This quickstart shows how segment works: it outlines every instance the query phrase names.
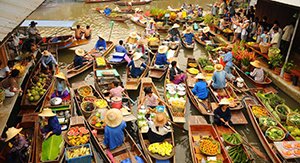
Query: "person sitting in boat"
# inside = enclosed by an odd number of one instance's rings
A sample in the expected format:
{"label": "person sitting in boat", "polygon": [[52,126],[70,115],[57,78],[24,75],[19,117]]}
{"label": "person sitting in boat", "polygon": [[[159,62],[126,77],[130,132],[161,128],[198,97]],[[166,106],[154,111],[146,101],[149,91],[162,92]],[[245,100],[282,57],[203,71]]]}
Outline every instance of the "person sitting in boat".
{"label": "person sitting in boat", "polygon": [[59,73],[55,75],[56,79],[56,84],[54,93],[51,95],[51,99],[52,98],[58,97],[64,100],[68,99],[69,97],[70,99],[70,94],[68,88],[68,86],[66,80],[67,80],[65,75],[61,72],[59,72]]}
{"label": "person sitting in boat", "polygon": [[143,55],[143,54],[139,52],[135,52],[133,55],[133,57],[129,64],[127,66],[130,70],[130,76],[134,78],[138,78],[143,72],[145,68],[146,69],[147,66],[141,58]]}
{"label": "person sitting in boat", "polygon": [[156,25],[154,20],[152,18],[147,25],[146,30],[146,34],[148,35],[152,35],[156,33]]}
{"label": "person sitting in boat", "polygon": [[231,73],[233,65],[232,58],[233,60],[232,51],[231,53],[232,48],[229,46],[227,46],[227,47],[223,49],[225,53],[226,54],[221,55],[222,59],[222,60],[225,64],[225,71],[228,75],[231,74],[233,73]]}
{"label": "person sitting in boat", "polygon": [[211,40],[213,35],[208,31],[210,31],[209,27],[204,27],[202,31],[201,33],[200,31],[200,40],[205,42],[206,41],[210,41]]}
{"label": "person sitting in boat", "polygon": [[228,99],[227,98],[223,98],[219,103],[219,105],[214,111],[214,123],[219,126],[226,126],[226,128],[229,124],[230,126],[232,125],[231,118],[231,112],[229,108],[230,103]]}
{"label": "person sitting in boat", "polygon": [[207,87],[208,87],[206,82],[205,79],[205,78],[202,73],[200,73],[196,75],[195,78],[196,79],[198,80],[196,84],[195,84],[193,89],[192,90],[193,94],[199,98],[199,99],[203,100],[207,99],[209,91],[208,91]]}
{"label": "person sitting in boat", "polygon": [[144,43],[144,40],[142,39],[140,39],[137,44],[136,51],[141,53],[144,54],[145,54],[146,50]]}
{"label": "person sitting in boat", "polygon": [[160,101],[163,105],[168,106],[170,106],[162,100],[155,94],[153,92],[151,87],[145,87],[144,89],[145,95],[143,99],[141,99],[141,103],[138,106],[138,108],[142,108],[140,107],[145,104],[148,107],[152,108],[152,109],[159,105]]}
{"label": "person sitting in boat", "polygon": [[111,109],[106,112],[104,120],[106,124],[106,126],[104,130],[104,140],[103,144],[111,150],[112,150],[120,146],[124,143],[124,131],[126,127],[126,124],[124,120],[123,122],[123,116],[120,110],[118,109],[112,108],[114,109]]}
{"label": "person sitting in boat", "polygon": [[85,57],[85,51],[82,49],[77,49],[76,48],[75,53],[76,54],[73,60],[73,64],[76,70],[77,69],[78,69],[85,65],[87,61],[89,60],[85,59],[84,55]]}
{"label": "person sitting in boat", "polygon": [[123,87],[119,85],[119,81],[113,81],[111,84],[111,88],[109,92],[110,92],[110,97],[121,97],[122,99],[122,93],[123,93],[125,89],[123,88],[121,88]]}
{"label": "person sitting in boat", "polygon": [[36,43],[40,42],[42,40],[42,36],[41,38],[39,31],[36,26],[38,23],[34,21],[31,21],[27,30],[28,34],[30,39],[33,39],[35,42]]}
{"label": "person sitting in boat", "polygon": [[54,66],[53,65],[57,66],[58,64],[55,58],[48,50],[44,50],[42,53],[41,62],[41,69],[45,71],[46,70],[50,70],[50,71],[54,70]]}
{"label": "person sitting in boat", "polygon": [[213,67],[215,68],[215,72],[213,73],[211,85],[213,89],[222,89],[226,87],[226,73],[223,69],[223,66],[221,64],[217,64]]}
{"label": "person sitting in boat", "polygon": [[170,40],[174,42],[177,41],[179,41],[180,34],[178,28],[181,26],[179,25],[176,23],[175,23],[168,32],[168,33],[170,36]]}
{"label": "person sitting in boat", "polygon": [[25,135],[21,134],[22,128],[18,128],[18,129],[14,127],[10,127],[6,132],[6,136],[5,142],[7,142],[12,146],[9,151],[7,156],[6,161],[11,163],[14,162],[18,163],[19,162],[28,162],[28,157],[27,150],[28,152],[29,143],[26,139]]}
{"label": "person sitting in boat", "polygon": [[256,82],[263,82],[264,80],[264,71],[262,67],[261,66],[260,61],[256,60],[252,62],[249,63],[254,67],[255,67],[254,69],[250,74],[251,78],[252,76]]}
{"label": "person sitting in boat", "polygon": [[101,51],[105,51],[107,47],[107,45],[105,39],[99,34],[98,33],[98,38],[99,38],[95,45],[94,49],[101,52]]}
{"label": "person sitting in boat", "polygon": [[109,16],[111,14],[112,10],[113,9],[111,9],[106,5],[104,10],[103,13],[107,16]]}
{"label": "person sitting in boat", "polygon": [[155,67],[162,68],[166,65],[171,64],[167,61],[167,57],[166,54],[168,50],[168,47],[163,45],[161,46],[159,46],[158,51],[157,55],[156,53]]}
{"label": "person sitting in boat", "polygon": [[0,82],[0,88],[4,89],[5,95],[5,97],[13,97],[16,93],[17,92],[22,92],[22,90],[19,86],[17,80],[19,79],[17,79],[20,73],[20,71],[16,69],[13,69],[11,72],[10,76],[9,76]]}
{"label": "person sitting in boat", "polygon": [[38,115],[43,118],[43,123],[47,123],[46,124],[41,130],[42,133],[45,139],[49,138],[50,136],[54,134],[56,135],[60,135],[62,131],[61,130],[61,125],[60,125],[57,117],[55,113],[53,113],[51,109],[47,108],[44,108],[40,114]]}
{"label": "person sitting in boat", "polygon": [[9,76],[10,72],[10,70],[8,66],[3,63],[5,61],[0,60],[0,68],[1,66],[0,71],[0,81],[1,81],[7,77]]}
{"label": "person sitting in boat", "polygon": [[90,40],[91,39],[92,31],[92,30],[89,25],[87,25],[85,31],[84,30],[84,35],[85,39]]}
{"label": "person sitting in boat", "polygon": [[186,30],[184,35],[183,35],[185,39],[184,42],[185,40],[186,44],[190,45],[193,44],[194,40],[193,40],[195,36],[194,35],[192,32],[192,28],[190,27],[189,26]]}
{"label": "person sitting in boat", "polygon": [[119,40],[119,46],[118,44],[115,48],[115,51],[118,52],[127,54],[127,50],[126,49],[123,45],[123,40]]}
{"label": "person sitting in boat", "polygon": [[70,27],[71,30],[75,31],[75,36],[76,40],[78,40],[82,39],[82,36],[85,32],[81,27],[79,24],[75,26],[77,27],[75,28]]}
{"label": "person sitting in boat", "polygon": [[186,76],[182,70],[177,67],[177,63],[176,61],[172,61],[171,64],[172,67],[170,69],[170,82],[171,80],[174,84],[178,84],[185,81],[186,77]]}
{"label": "person sitting in boat", "polygon": [[158,114],[157,112],[153,120],[148,120],[148,124],[149,128],[147,135],[149,140],[151,144],[154,143],[158,142],[162,142],[167,138],[171,135],[170,134],[172,131],[171,126],[169,121],[168,123],[168,119],[167,116],[165,112],[159,112]]}
{"label": "person sitting in boat", "polygon": [[137,33],[136,32],[132,32],[128,35],[130,36],[126,39],[125,43],[127,44],[131,44],[136,45],[138,43],[139,39],[139,37]]}

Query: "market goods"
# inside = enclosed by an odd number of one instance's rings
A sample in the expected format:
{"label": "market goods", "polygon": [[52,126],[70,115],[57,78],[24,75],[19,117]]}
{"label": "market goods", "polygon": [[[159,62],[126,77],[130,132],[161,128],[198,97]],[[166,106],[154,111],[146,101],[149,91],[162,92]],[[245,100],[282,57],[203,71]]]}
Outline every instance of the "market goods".
{"label": "market goods", "polygon": [[90,112],[94,110],[96,108],[94,103],[92,102],[87,101],[83,101],[81,104],[81,107],[83,111]]}
{"label": "market goods", "polygon": [[194,68],[189,68],[188,71],[190,74],[197,75],[199,72],[199,70]]}
{"label": "market goods", "polygon": [[244,163],[248,161],[248,158],[241,145],[237,146],[230,147],[228,150],[228,153],[230,157],[234,163]]}
{"label": "market goods", "polygon": [[232,133],[234,134],[223,134],[222,136],[225,142],[231,145],[240,145],[242,143],[242,139],[240,135],[236,133]]}
{"label": "market goods", "polygon": [[225,33],[232,33],[233,31],[231,29],[227,28],[222,31]]}
{"label": "market goods", "polygon": [[214,67],[210,65],[208,65],[203,68],[203,69],[205,72],[212,73],[214,71]]}
{"label": "market goods", "polygon": [[156,153],[164,157],[165,156],[170,156],[173,149],[173,145],[171,145],[171,144],[167,142],[162,142],[164,143],[154,143],[149,145],[148,149],[150,152],[155,154]]}
{"label": "market goods", "polygon": [[97,99],[96,98],[95,96],[88,96],[84,97],[82,101],[86,101],[93,102]]}
{"label": "market goods", "polygon": [[197,64],[195,63],[189,63],[188,66],[193,68],[197,67]]}
{"label": "market goods", "polygon": [[63,147],[64,142],[62,136],[60,135],[55,135],[55,134],[49,137],[49,138],[44,140],[42,144],[42,148],[41,159],[42,161],[46,161],[55,160],[59,155],[61,150],[64,146]]}
{"label": "market goods", "polygon": [[97,66],[106,66],[106,62],[104,58],[105,57],[96,57],[96,62]]}
{"label": "market goods", "polygon": [[300,129],[298,127],[294,126],[287,126],[286,128],[289,132],[292,137],[293,137],[298,141],[300,141]]}
{"label": "market goods", "polygon": [[280,104],[276,106],[275,109],[276,113],[279,115],[280,119],[285,120],[286,120],[287,116],[290,112],[290,108],[284,104]]}
{"label": "market goods", "polygon": [[79,95],[83,97],[92,95],[92,88],[89,86],[83,86],[79,88],[78,91]]}
{"label": "market goods", "polygon": [[91,153],[90,154],[90,149],[86,147],[83,146],[79,148],[75,148],[69,149],[65,152],[67,152],[67,158],[69,159],[77,157],[85,156],[86,155],[90,155]]}
{"label": "market goods", "polygon": [[76,127],[71,127],[67,133],[67,136],[68,144],[73,146],[77,145],[86,144],[89,140],[90,135],[89,134],[89,130],[88,130],[84,127],[74,126]]}
{"label": "market goods", "polygon": [[266,136],[270,138],[271,140],[275,141],[279,141],[283,139],[284,139],[285,135],[284,131],[280,128],[276,126],[271,126],[273,127],[269,127],[266,132]]}
{"label": "market goods", "polygon": [[212,66],[213,65],[211,61],[207,58],[200,58],[199,57],[198,62],[201,66],[202,67],[206,67],[208,65]]}
{"label": "market goods", "polygon": [[30,88],[28,89],[27,90],[27,95],[29,102],[35,102],[37,101],[46,93],[47,89],[46,89],[49,79],[46,74],[42,73],[36,76],[32,79],[32,84]]}
{"label": "market goods", "polygon": [[287,149],[292,149],[293,148],[293,144],[289,142],[285,141],[282,143],[284,148]]}
{"label": "market goods", "polygon": [[294,149],[293,151],[295,155],[299,156],[300,154],[300,149]]}
{"label": "market goods", "polygon": [[104,112],[99,112],[97,111],[96,113],[92,115],[89,119],[89,124],[90,122],[91,126],[98,128],[102,128],[103,129],[106,125],[104,121]]}
{"label": "market goods", "polygon": [[299,126],[300,126],[300,114],[298,113],[292,113],[288,114],[287,118],[287,122],[286,123],[290,125]]}
{"label": "market goods", "polygon": [[291,150],[284,150],[283,149],[282,154],[287,157],[293,156],[294,152]]}
{"label": "market goods", "polygon": [[258,118],[262,116],[267,116],[268,114],[268,112],[261,106],[252,106],[252,108],[251,108],[254,115],[256,115],[254,116]]}
{"label": "market goods", "polygon": [[273,118],[266,116],[261,116],[259,119],[259,124],[262,129],[262,130],[266,131],[265,130],[272,126],[276,126],[277,124],[276,120],[273,119]]}
{"label": "market goods", "polygon": [[220,153],[220,143],[215,140],[214,140],[211,138],[204,138],[200,140],[200,144],[199,146],[200,150],[203,154],[210,155],[218,155],[216,154]]}
{"label": "market goods", "polygon": [[95,106],[100,109],[102,108],[106,108],[108,105],[106,100],[102,99],[96,99],[94,102]]}

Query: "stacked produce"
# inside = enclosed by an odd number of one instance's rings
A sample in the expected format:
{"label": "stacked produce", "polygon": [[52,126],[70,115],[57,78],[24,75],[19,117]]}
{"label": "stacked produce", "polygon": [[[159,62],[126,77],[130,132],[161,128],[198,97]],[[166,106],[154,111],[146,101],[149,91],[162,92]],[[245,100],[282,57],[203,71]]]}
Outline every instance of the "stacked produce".
{"label": "stacked produce", "polygon": [[145,116],[147,112],[147,110],[145,109],[139,109],[138,112],[138,126],[144,134],[145,131],[145,133],[148,132],[148,128],[149,129],[147,121]]}
{"label": "stacked produce", "polygon": [[251,107],[253,114],[256,115],[254,116],[258,118],[262,116],[268,116],[268,112],[261,106],[252,106],[252,109]]}
{"label": "stacked produce", "polygon": [[276,106],[275,109],[276,113],[279,115],[280,119],[285,120],[286,120],[287,116],[290,112],[290,111],[289,107],[284,104],[280,104]]}
{"label": "stacked produce", "polygon": [[272,118],[267,116],[263,116],[259,118],[259,124],[263,131],[264,130],[265,130],[272,126],[276,126],[277,124],[276,120],[275,120]]}
{"label": "stacked produce", "polygon": [[98,109],[105,108],[108,106],[107,101],[103,99],[96,99],[94,102],[95,105]]}
{"label": "stacked produce", "polygon": [[78,94],[82,97],[91,96],[93,94],[92,89],[90,86],[83,86],[78,89]]}
{"label": "stacked produce", "polygon": [[32,84],[27,90],[27,95],[29,102],[35,102],[37,101],[46,93],[47,89],[47,88],[50,84],[50,82],[51,78],[48,78],[46,74],[42,73],[38,74],[40,75],[35,76],[32,80],[33,83]]}
{"label": "stacked produce", "polygon": [[300,129],[298,127],[294,126],[288,126],[286,127],[287,129],[291,135],[291,136],[295,138],[295,140],[300,141]]}
{"label": "stacked produce", "polygon": [[105,66],[106,66],[106,62],[104,58],[105,57],[96,57],[96,64],[98,67]]}
{"label": "stacked produce", "polygon": [[187,70],[190,74],[197,75],[199,72],[199,70],[195,68],[190,68]]}
{"label": "stacked produce", "polygon": [[68,144],[72,146],[80,145],[85,144],[89,141],[90,136],[89,134],[89,130],[84,127],[74,126],[75,127],[71,127],[67,133],[67,136]]}
{"label": "stacked produce", "polygon": [[167,142],[162,142],[164,143],[154,143],[149,145],[148,150],[152,153],[154,154],[158,154],[164,157],[165,156],[170,156],[173,149],[173,145]]}
{"label": "stacked produce", "polygon": [[241,145],[237,146],[233,146],[228,149],[228,153],[230,157],[234,163],[243,163],[248,162],[248,158]]}
{"label": "stacked produce", "polygon": [[275,126],[273,126],[269,128],[266,132],[266,136],[270,138],[271,140],[276,141],[280,141],[284,139],[285,135],[284,131],[280,128]]}
{"label": "stacked produce", "polygon": [[236,133],[232,133],[234,134],[223,134],[222,136],[224,140],[227,144],[234,145],[240,145],[242,143],[242,139],[240,135]]}
{"label": "stacked produce", "polygon": [[66,151],[66,155],[68,159],[79,157],[87,155],[88,155],[92,154],[90,153],[90,149],[87,147],[82,146],[79,148],[70,148],[67,150]]}
{"label": "stacked produce", "polygon": [[168,101],[171,105],[172,107],[172,111],[174,116],[184,116],[184,112],[186,105],[186,96],[185,85],[183,84],[178,84],[180,85],[170,83],[166,85],[167,92],[166,95]]}
{"label": "stacked produce", "polygon": [[220,153],[220,143],[217,141],[211,138],[208,138],[204,137],[204,138],[200,140],[200,142],[199,146],[200,150],[203,154],[209,155],[213,156],[211,155],[216,155]]}
{"label": "stacked produce", "polygon": [[104,121],[104,115],[106,111],[106,109],[99,109],[95,112],[97,113],[92,114],[89,119],[89,122],[92,127],[103,129],[106,125]]}

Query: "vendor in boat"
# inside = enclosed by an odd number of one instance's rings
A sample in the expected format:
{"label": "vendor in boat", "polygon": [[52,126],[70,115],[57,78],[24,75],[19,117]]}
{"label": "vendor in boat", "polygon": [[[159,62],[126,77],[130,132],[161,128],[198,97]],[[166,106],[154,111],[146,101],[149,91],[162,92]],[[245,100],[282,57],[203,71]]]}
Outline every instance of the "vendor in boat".
{"label": "vendor in boat", "polygon": [[214,111],[214,123],[219,126],[226,126],[230,125],[230,126],[232,125],[231,118],[231,112],[229,108],[230,102],[227,98],[223,98],[219,103],[219,105]]}
{"label": "vendor in boat", "polygon": [[155,67],[159,68],[163,68],[166,65],[171,64],[167,61],[167,57],[166,54],[168,50],[168,47],[164,45],[160,45],[162,46],[159,46],[158,51],[157,55],[156,53]]}
{"label": "vendor in boat", "polygon": [[146,29],[146,33],[147,35],[151,35],[155,34],[156,30],[156,25],[154,20],[152,18],[147,25]]}
{"label": "vendor in boat", "polygon": [[71,30],[75,31],[75,38],[78,40],[82,39],[82,35],[85,33],[84,28],[83,30],[79,24],[75,26],[77,27],[75,28],[70,27]]}
{"label": "vendor in boat", "polygon": [[11,145],[12,145],[9,151],[7,156],[6,161],[10,163],[27,162],[28,162],[28,155],[27,150],[28,152],[29,143],[26,138],[25,135],[21,134],[22,128],[18,128],[12,127],[6,131],[6,136],[5,142],[7,142]]}
{"label": "vendor in boat", "polygon": [[128,44],[136,45],[138,43],[139,39],[139,37],[137,33],[136,32],[132,32],[128,35],[130,36],[126,39],[125,43]]}
{"label": "vendor in boat", "polygon": [[36,42],[34,43],[39,43],[42,39],[40,35],[39,31],[36,26],[38,23],[34,21],[31,21],[29,25],[29,29],[28,27],[27,31],[29,35],[29,38],[34,40]]}
{"label": "vendor in boat", "polygon": [[175,23],[168,32],[169,36],[170,36],[170,40],[174,42],[177,41],[179,41],[180,34],[178,28],[181,26],[179,25],[176,23]]}
{"label": "vendor in boat", "polygon": [[202,100],[208,99],[207,98],[209,94],[209,90],[207,88],[208,86],[205,80],[205,78],[202,73],[200,73],[196,75],[195,78],[196,79],[198,80],[196,84],[195,84],[193,89],[192,90],[193,94],[198,98]]}
{"label": "vendor in boat", "polygon": [[178,84],[185,81],[186,77],[186,76],[182,70],[177,67],[177,63],[176,61],[172,61],[171,64],[172,67],[170,69],[170,82],[171,80],[174,84]]}
{"label": "vendor in boat", "polygon": [[136,51],[141,53],[145,55],[146,49],[145,45],[144,44],[144,40],[142,39],[140,39],[137,44]]}
{"label": "vendor in boat", "polygon": [[192,32],[192,28],[190,27],[189,26],[186,30],[184,35],[183,35],[185,39],[184,41],[189,45],[193,44],[194,40],[193,40],[195,36],[194,35]]}
{"label": "vendor in boat", "polygon": [[4,89],[5,95],[5,97],[11,97],[15,96],[16,92],[22,92],[22,90],[19,86],[17,80],[18,77],[20,73],[20,71],[16,69],[13,69],[11,72],[10,76],[9,76],[0,82],[0,88]]}
{"label": "vendor in boat", "polygon": [[221,64],[217,64],[213,67],[215,68],[215,72],[213,74],[212,78],[212,82],[210,83],[213,89],[222,89],[226,87],[226,73],[223,69],[223,66]]}
{"label": "vendor in boat", "polygon": [[254,67],[254,69],[250,74],[251,78],[252,76],[256,82],[263,82],[264,80],[264,71],[262,67],[261,68],[261,64],[260,61],[256,60],[252,62],[249,63]]}
{"label": "vendor in boat", "polygon": [[90,40],[91,39],[92,31],[91,27],[88,25],[87,24],[85,31],[84,30],[84,35],[85,39]]}
{"label": "vendor in boat", "polygon": [[44,50],[42,53],[41,62],[41,69],[45,71],[46,70],[54,71],[52,70],[54,70],[54,66],[53,65],[57,66],[58,64],[55,58],[48,50]]}
{"label": "vendor in boat", "polygon": [[148,138],[151,144],[154,143],[158,142],[162,142],[167,138],[171,135],[170,134],[172,131],[171,126],[169,121],[168,123],[168,119],[167,116],[165,112],[159,112],[158,114],[157,112],[153,120],[149,120],[148,122],[149,128],[147,135],[148,135]]}
{"label": "vendor in boat", "polygon": [[105,51],[107,47],[107,45],[105,39],[99,34],[97,35],[99,39],[98,40],[95,45],[94,49],[97,51]]}
{"label": "vendor in boat", "polygon": [[103,13],[107,16],[109,16],[111,14],[112,10],[113,9],[111,9],[106,5],[104,10]]}
{"label": "vendor in boat", "polygon": [[211,40],[213,35],[208,31],[210,31],[209,27],[204,27],[202,31],[201,33],[200,31],[199,37],[200,35],[200,40],[205,42],[206,41],[210,41]]}
{"label": "vendor in boat", "polygon": [[42,133],[45,139],[49,138],[50,136],[54,134],[56,135],[60,135],[62,131],[61,130],[61,125],[60,125],[57,117],[55,113],[53,113],[51,109],[47,108],[44,108],[40,114],[38,115],[43,118],[43,123],[46,123],[41,130]]}
{"label": "vendor in boat", "polygon": [[143,105],[145,104],[147,107],[154,108],[159,105],[159,103],[160,101],[163,105],[171,107],[168,104],[162,100],[155,94],[153,92],[151,87],[145,87],[144,90],[145,95],[143,99],[141,99],[141,103],[138,105],[138,109],[139,108]]}
{"label": "vendor in boat", "polygon": [[105,120],[106,126],[104,130],[104,140],[103,144],[111,150],[112,150],[120,146],[124,143],[124,131],[126,127],[126,124],[124,120],[123,122],[123,116],[120,110],[118,109],[111,109],[106,112],[104,122]]}
{"label": "vendor in boat", "polygon": [[119,85],[119,81],[113,81],[111,84],[111,88],[109,92],[110,92],[110,97],[121,97],[122,99],[122,95],[125,89],[121,86]]}
{"label": "vendor in boat", "polygon": [[73,60],[74,67],[77,69],[78,69],[85,65],[87,61],[89,60],[85,59],[84,55],[85,57],[85,51],[82,49],[77,49],[76,48],[75,53],[76,54]]}
{"label": "vendor in boat", "polygon": [[66,80],[67,80],[65,75],[61,72],[60,72],[54,76],[56,77],[55,89],[54,93],[51,95],[51,99],[52,98],[58,97],[64,100],[68,99],[69,97],[70,99],[70,93],[68,89],[68,86]]}
{"label": "vendor in boat", "polygon": [[123,40],[119,40],[119,45],[116,46],[115,49],[116,52],[123,53],[127,54],[127,50],[126,49],[123,45]]}
{"label": "vendor in boat", "polygon": [[222,54],[221,57],[223,58],[222,60],[225,64],[225,72],[228,74],[233,74],[231,73],[233,65],[232,58],[233,60],[232,50],[231,52],[232,48],[229,46],[227,46],[227,47],[223,49],[225,53],[226,54]]}
{"label": "vendor in boat", "polygon": [[138,78],[143,72],[145,68],[146,69],[147,66],[141,58],[143,55],[143,54],[139,52],[135,52],[133,55],[133,57],[129,64],[127,65],[128,69],[127,68],[128,72],[130,69],[130,76],[134,78]]}

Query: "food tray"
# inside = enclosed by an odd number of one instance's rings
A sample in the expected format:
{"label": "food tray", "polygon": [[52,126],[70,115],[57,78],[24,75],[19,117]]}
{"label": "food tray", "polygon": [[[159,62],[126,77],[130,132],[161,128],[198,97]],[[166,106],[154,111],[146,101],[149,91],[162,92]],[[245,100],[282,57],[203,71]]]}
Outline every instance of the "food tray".
{"label": "food tray", "polygon": [[[293,159],[300,158],[300,155],[296,155],[294,154],[290,156],[287,156],[283,154],[283,150],[284,151],[288,150],[284,148],[283,143],[284,142],[274,142],[274,145],[283,158],[288,159]],[[300,141],[288,141],[291,143],[300,143]],[[298,148],[292,148],[294,149],[290,149],[293,150]]]}

